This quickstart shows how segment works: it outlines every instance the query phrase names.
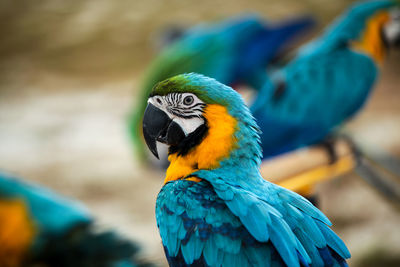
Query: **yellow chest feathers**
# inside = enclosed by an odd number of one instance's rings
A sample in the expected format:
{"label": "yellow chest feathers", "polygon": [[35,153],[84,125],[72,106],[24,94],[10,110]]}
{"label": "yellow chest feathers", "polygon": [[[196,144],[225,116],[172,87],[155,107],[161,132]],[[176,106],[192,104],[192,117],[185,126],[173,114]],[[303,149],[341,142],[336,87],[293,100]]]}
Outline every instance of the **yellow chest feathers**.
{"label": "yellow chest feathers", "polygon": [[169,156],[170,165],[168,169],[167,168],[165,183],[169,181],[180,179],[200,169],[212,169],[218,167],[221,160],[229,156],[230,153],[235,146],[234,134],[237,123],[236,119],[229,115],[226,108],[220,105],[212,104],[206,107],[203,114],[208,124],[208,132],[200,144],[195,147],[187,154],[183,156],[177,156],[177,154],[173,154]]}
{"label": "yellow chest feathers", "polygon": [[367,23],[366,28],[360,40],[353,42],[352,47],[356,50],[366,54],[370,56],[378,63],[382,63],[386,53],[386,49],[381,36],[381,30],[385,23],[389,21],[390,17],[387,11],[383,11],[378,13],[369,19]]}

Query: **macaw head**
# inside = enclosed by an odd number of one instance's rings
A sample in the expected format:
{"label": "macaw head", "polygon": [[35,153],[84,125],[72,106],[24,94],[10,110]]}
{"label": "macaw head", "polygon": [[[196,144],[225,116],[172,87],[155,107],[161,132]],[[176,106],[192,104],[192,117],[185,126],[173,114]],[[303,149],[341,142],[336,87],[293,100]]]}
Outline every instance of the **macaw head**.
{"label": "macaw head", "polygon": [[357,5],[352,11],[355,14],[365,14],[365,25],[359,37],[354,41],[353,46],[355,49],[367,54],[373,58],[377,63],[382,63],[389,48],[400,46],[400,12],[394,1],[372,1]]}
{"label": "macaw head", "polygon": [[[148,99],[148,104],[143,117],[143,132],[146,143],[153,154],[158,157],[156,141],[167,144],[169,148],[169,156],[170,166],[167,171],[167,180],[182,179],[196,170],[205,169],[214,169],[220,167],[225,162],[236,159],[240,156],[245,157],[253,157],[252,161],[258,164],[260,155],[258,128],[250,112],[244,103],[240,95],[231,88],[220,83],[213,79],[194,73],[179,75],[158,83],[154,88]],[[243,149],[247,150],[245,154]]]}
{"label": "macaw head", "polygon": [[388,22],[384,25],[382,29],[382,33],[384,41],[389,45],[387,46],[393,46],[399,48],[400,46],[400,7],[396,7],[389,12],[389,18]]}

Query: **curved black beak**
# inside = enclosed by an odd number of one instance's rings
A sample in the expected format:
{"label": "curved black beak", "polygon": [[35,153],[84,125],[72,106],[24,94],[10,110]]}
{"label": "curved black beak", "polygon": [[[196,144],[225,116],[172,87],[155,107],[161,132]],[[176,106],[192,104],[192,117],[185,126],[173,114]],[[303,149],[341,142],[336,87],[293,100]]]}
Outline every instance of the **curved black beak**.
{"label": "curved black beak", "polygon": [[156,142],[158,141],[164,143],[168,145],[176,145],[186,137],[182,129],[178,124],[171,120],[165,112],[160,109],[149,103],[144,113],[143,122],[143,133],[146,143],[153,155],[159,159]]}

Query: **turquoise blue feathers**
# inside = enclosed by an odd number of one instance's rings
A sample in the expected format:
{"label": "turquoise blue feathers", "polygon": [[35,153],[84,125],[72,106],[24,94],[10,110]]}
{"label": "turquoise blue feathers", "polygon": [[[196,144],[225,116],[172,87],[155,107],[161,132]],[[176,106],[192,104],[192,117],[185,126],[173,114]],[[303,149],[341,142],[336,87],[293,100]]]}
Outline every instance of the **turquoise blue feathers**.
{"label": "turquoise blue feathers", "polygon": [[[83,266],[125,267],[146,266],[136,261],[136,256],[138,249],[137,244],[126,240],[112,231],[102,232],[95,229],[93,218],[85,208],[75,201],[67,199],[45,188],[32,184],[24,182],[4,173],[0,173],[0,217],[4,215],[0,224],[0,256],[7,250],[10,257],[19,256],[23,259],[14,259],[24,266],[38,265],[43,266]],[[21,242],[21,249],[25,251],[16,251],[15,240],[22,239],[23,232],[27,233],[28,242]],[[6,207],[14,203],[21,204],[24,208],[16,213]],[[30,229],[17,229],[17,236],[9,237],[4,233],[14,231],[6,228],[23,227]],[[26,217],[26,223],[13,218]],[[0,260],[0,264],[7,266],[7,261]],[[7,224],[7,220],[12,221],[13,225]],[[19,221],[20,227],[14,224]],[[17,214],[21,211],[27,214]],[[13,256],[13,251],[19,252]]]}
{"label": "turquoise blue feathers", "polygon": [[166,255],[171,266],[298,266],[347,266],[344,259],[351,256],[343,243],[328,227],[329,221],[307,201],[296,195],[281,188],[263,185],[260,191],[264,191],[265,195],[272,193],[267,197],[259,199],[260,195],[240,188],[230,189],[236,185],[222,185],[218,188],[214,188],[209,182],[178,181],[165,184],[159,195],[157,201],[156,216]]}
{"label": "turquoise blue feathers", "polygon": [[[297,56],[284,67],[274,74],[257,96],[255,102],[251,105],[251,110],[257,121],[262,131],[261,139],[264,158],[278,155],[305,146],[320,142],[337,127],[357,113],[363,106],[367,100],[376,82],[379,73],[378,64],[370,55],[354,49],[353,43],[360,40],[365,32],[369,20],[380,11],[387,11],[395,2],[383,0],[385,1],[370,1],[356,4],[341,16],[317,39],[301,48]],[[370,40],[378,42],[384,43],[384,40]],[[370,46],[380,47],[372,42]]]}

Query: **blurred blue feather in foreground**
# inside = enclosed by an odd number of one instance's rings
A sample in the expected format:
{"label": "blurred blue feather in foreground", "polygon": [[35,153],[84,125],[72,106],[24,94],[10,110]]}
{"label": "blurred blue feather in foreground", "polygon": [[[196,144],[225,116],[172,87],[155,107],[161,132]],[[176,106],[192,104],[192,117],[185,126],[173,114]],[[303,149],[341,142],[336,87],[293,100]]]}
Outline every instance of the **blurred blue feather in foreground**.
{"label": "blurred blue feather in foreground", "polygon": [[0,172],[0,266],[6,267],[39,265],[44,266],[101,266],[124,267],[149,266],[139,262],[136,257],[138,250],[138,245],[125,239],[111,231],[101,231],[94,226],[94,219],[85,208],[75,201],[67,199],[45,188],[22,181],[6,174]]}

